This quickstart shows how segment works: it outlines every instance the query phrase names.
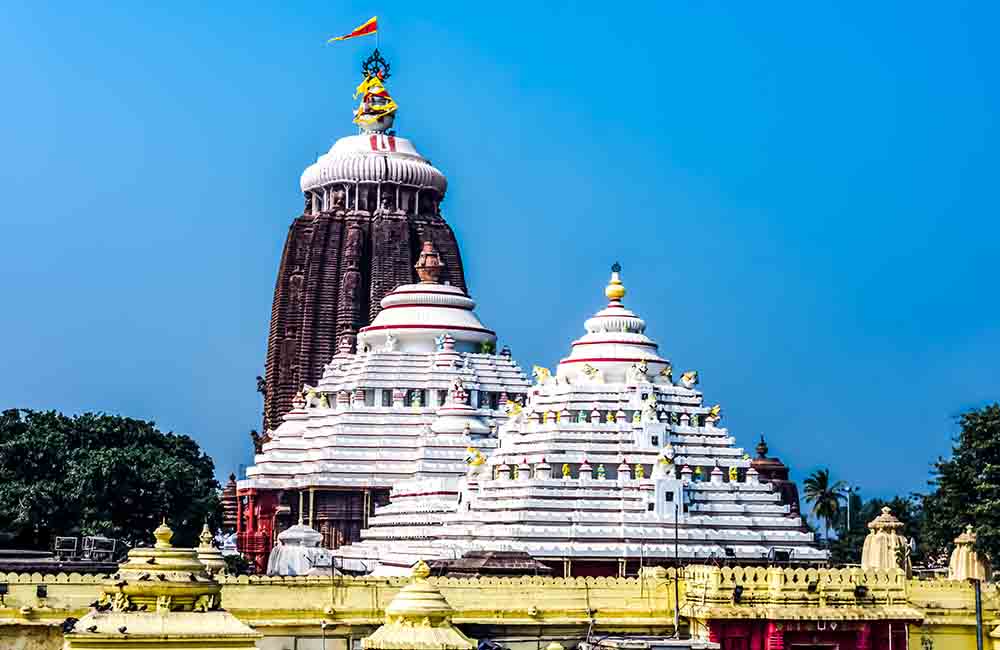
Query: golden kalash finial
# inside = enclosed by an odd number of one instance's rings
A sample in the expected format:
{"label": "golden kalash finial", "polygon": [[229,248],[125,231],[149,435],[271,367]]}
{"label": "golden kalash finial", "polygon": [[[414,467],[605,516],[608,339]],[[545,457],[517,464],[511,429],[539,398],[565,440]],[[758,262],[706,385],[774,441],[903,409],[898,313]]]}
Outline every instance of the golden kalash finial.
{"label": "golden kalash finial", "polygon": [[424,560],[420,560],[414,564],[411,570],[411,577],[418,579],[425,579],[430,576],[431,571],[429,565]]}
{"label": "golden kalash finial", "polygon": [[173,536],[173,531],[167,525],[164,517],[160,526],[155,529],[153,533],[156,540],[157,540],[153,548],[172,548],[171,540]]}
{"label": "golden kalash finial", "polygon": [[620,279],[621,265],[616,261],[611,268],[611,277],[605,290],[605,294],[608,299],[614,301],[620,301],[627,292]]}
{"label": "golden kalash finial", "polygon": [[212,545],[213,536],[212,535],[207,521],[203,523],[203,528],[199,536],[200,546],[203,547],[208,547]]}

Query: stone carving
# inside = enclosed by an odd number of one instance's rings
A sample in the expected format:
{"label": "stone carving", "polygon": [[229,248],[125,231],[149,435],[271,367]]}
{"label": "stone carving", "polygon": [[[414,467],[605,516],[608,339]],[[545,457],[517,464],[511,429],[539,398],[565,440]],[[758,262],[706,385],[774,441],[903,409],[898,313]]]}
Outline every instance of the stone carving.
{"label": "stone carving", "polygon": [[390,333],[387,336],[383,346],[383,351],[388,352],[393,352],[397,350],[398,345],[398,341],[396,337]]}
{"label": "stone carving", "polygon": [[440,257],[432,241],[425,241],[416,263],[414,267],[421,282],[436,283],[442,271],[443,267]]}
{"label": "stone carving", "polygon": [[345,210],[346,204],[346,195],[343,189],[338,187],[331,192],[332,211],[339,213],[341,213]]}
{"label": "stone carving", "polygon": [[198,612],[206,612],[215,608],[215,596],[212,594],[204,594],[199,596],[198,596],[193,605],[193,611]]}
{"label": "stone carving", "polygon": [[631,366],[626,373],[626,383],[636,383],[648,381],[648,376],[649,370],[646,360],[641,360],[641,361]]}
{"label": "stone carving", "polygon": [[124,592],[116,592],[110,599],[112,611],[121,612],[129,611],[131,604],[129,597]]}
{"label": "stone carving", "polygon": [[564,463],[561,469],[562,475],[565,480],[571,477],[571,469],[569,463]]}
{"label": "stone carving", "polygon": [[738,470],[736,466],[731,466],[728,471],[729,477],[729,482],[738,482]]}
{"label": "stone carving", "polygon": [[[322,406],[321,401],[321,394],[316,387],[305,384],[303,387],[302,391],[305,402],[304,406],[308,409]],[[326,407],[329,408],[328,400]]]}
{"label": "stone carving", "polygon": [[643,422],[654,422],[658,421],[657,412],[657,400],[655,394],[651,393],[643,402],[643,405],[641,413]]}
{"label": "stone carving", "polygon": [[539,385],[545,385],[551,380],[551,371],[547,368],[535,365],[532,370],[532,375],[533,377]]}
{"label": "stone carving", "polygon": [[255,430],[250,430],[250,436],[256,453],[258,454],[262,453],[262,446],[271,440],[270,436],[266,433],[262,435]]}
{"label": "stone carving", "polygon": [[582,371],[587,378],[593,383],[605,383],[603,374],[601,370],[585,362]]}
{"label": "stone carving", "polygon": [[682,374],[680,382],[686,388],[691,389],[699,383],[698,371],[691,370],[693,371],[688,371]]}
{"label": "stone carving", "polygon": [[477,449],[473,447],[467,447],[468,456],[464,460],[469,467],[467,473],[467,477],[471,478],[481,475],[483,472],[486,459],[484,455]]}
{"label": "stone carving", "polygon": [[507,400],[505,404],[505,410],[508,416],[516,416],[521,415],[523,409],[521,405],[516,402],[512,400]]}
{"label": "stone carving", "polygon": [[667,363],[665,368],[660,371],[659,376],[661,378],[665,381],[671,383],[673,382],[673,371],[671,363]]}
{"label": "stone carving", "polygon": [[172,600],[171,596],[167,595],[158,595],[156,602],[156,611],[162,613],[171,611],[172,604]]}
{"label": "stone carving", "polygon": [[603,464],[599,464],[597,468],[596,473],[598,479],[603,480],[606,478],[606,470]]}
{"label": "stone carving", "polygon": [[446,333],[438,336],[434,338],[436,349],[437,351],[441,351],[445,349],[445,344],[447,335]]}
{"label": "stone carving", "polygon": [[636,479],[643,479],[645,476],[644,471],[645,473],[644,466],[638,463],[635,465],[634,474]]}

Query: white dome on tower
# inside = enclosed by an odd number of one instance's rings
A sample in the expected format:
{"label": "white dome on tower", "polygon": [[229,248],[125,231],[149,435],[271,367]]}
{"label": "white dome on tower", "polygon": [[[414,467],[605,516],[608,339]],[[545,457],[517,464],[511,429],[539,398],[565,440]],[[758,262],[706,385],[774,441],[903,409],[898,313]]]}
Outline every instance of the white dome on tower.
{"label": "white dome on tower", "polygon": [[400,285],[380,301],[382,309],[370,325],[361,329],[357,340],[358,350],[396,350],[406,352],[433,352],[440,348],[446,335],[453,340],[454,350],[461,352],[482,352],[484,343],[495,347],[496,333],[483,325],[473,310],[476,303],[459,288],[437,282],[442,264],[431,242],[426,242],[415,267],[421,279],[421,283]]}

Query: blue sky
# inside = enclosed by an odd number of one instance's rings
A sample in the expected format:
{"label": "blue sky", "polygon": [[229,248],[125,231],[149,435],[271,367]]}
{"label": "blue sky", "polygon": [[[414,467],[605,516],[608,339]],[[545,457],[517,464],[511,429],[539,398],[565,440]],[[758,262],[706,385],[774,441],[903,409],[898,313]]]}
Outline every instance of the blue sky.
{"label": "blue sky", "polygon": [[382,48],[394,66],[389,86],[401,107],[397,128],[450,177],[444,213],[458,234],[477,310],[523,365],[554,365],[601,302],[610,263],[620,259],[632,306],[677,369],[699,369],[708,403],[722,402],[725,420],[741,445],[752,447],[761,431],[799,479],[818,466],[861,486],[868,497],[923,489],[931,459],[948,451],[958,414],[1000,395],[1000,303],[997,299],[998,215],[998,10],[993,3],[549,3],[233,3],[14,3],[0,8],[0,194],[0,275],[2,286],[0,405],[129,414],[198,438],[225,474],[250,460],[248,430],[260,424],[254,377],[262,372],[273,282],[286,229],[300,208],[298,175],[338,137],[349,134],[357,69],[373,38],[326,46],[325,39],[380,14]]}

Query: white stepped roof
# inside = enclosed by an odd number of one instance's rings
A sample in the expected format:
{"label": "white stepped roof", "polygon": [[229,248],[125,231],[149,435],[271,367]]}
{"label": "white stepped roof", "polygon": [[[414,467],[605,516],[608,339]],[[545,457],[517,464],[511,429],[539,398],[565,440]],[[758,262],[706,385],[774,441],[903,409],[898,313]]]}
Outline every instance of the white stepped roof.
{"label": "white stepped roof", "polygon": [[[703,559],[733,554],[737,559],[761,561],[774,548],[791,549],[794,562],[826,559],[799,517],[793,514],[772,485],[759,482],[748,456],[719,422],[721,409],[704,405],[695,374],[687,374],[675,385],[666,361],[659,358],[641,320],[619,303],[624,291],[615,273],[607,292],[612,304],[587,323],[588,334],[576,344],[568,360],[583,360],[581,365],[563,361],[555,378],[540,368],[535,373],[540,382],[528,390],[528,403],[501,427],[499,443],[479,474],[453,481],[453,498],[426,503],[419,480],[396,483],[388,506],[377,509],[359,543],[341,550],[347,555],[367,559],[369,569],[376,557],[388,568],[413,558],[452,558],[472,550],[522,550],[541,558],[673,557],[675,504],[684,506],[676,524],[682,558]],[[592,366],[587,373],[575,370],[584,364]]]}

